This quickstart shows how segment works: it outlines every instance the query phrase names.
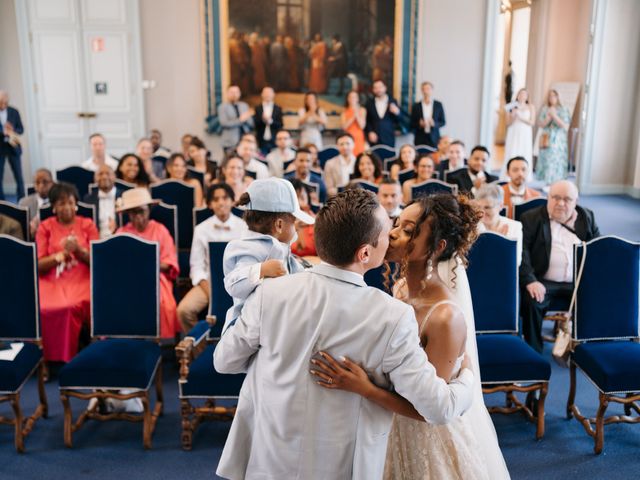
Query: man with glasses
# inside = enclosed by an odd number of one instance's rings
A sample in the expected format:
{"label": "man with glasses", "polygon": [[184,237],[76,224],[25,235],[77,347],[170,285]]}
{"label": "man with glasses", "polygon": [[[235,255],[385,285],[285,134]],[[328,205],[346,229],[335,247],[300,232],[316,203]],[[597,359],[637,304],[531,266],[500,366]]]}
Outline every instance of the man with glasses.
{"label": "man with glasses", "polygon": [[547,204],[524,213],[520,219],[523,226],[523,243],[522,262],[520,266],[521,312],[524,337],[528,344],[539,352],[543,350],[542,335],[541,331],[543,318],[553,301],[563,301],[568,306],[573,288],[573,244],[592,240],[600,235],[593,212],[583,207],[577,206],[578,194],[577,186],[563,179],[551,185]]}

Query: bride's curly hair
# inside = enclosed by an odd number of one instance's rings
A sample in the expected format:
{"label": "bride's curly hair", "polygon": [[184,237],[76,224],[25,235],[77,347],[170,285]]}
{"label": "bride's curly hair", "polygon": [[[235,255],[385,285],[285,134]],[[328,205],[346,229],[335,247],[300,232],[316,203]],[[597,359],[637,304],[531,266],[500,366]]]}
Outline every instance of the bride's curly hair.
{"label": "bride's curly hair", "polygon": [[[436,251],[439,243],[444,239],[446,246],[434,263],[448,260],[456,256],[466,267],[467,263],[466,255],[477,238],[477,227],[482,215],[478,209],[472,205],[468,197],[464,195],[456,196],[446,193],[438,193],[438,194],[422,196],[408,205],[417,204],[421,207],[421,213],[418,219],[406,252],[402,260],[395,268],[393,272],[387,262],[385,262],[385,286],[388,290],[391,283],[406,276],[410,256],[415,246],[415,240],[419,235],[422,226],[428,221],[432,234],[428,237],[427,258],[424,265],[426,271],[428,261]],[[453,279],[455,285],[455,271]]]}

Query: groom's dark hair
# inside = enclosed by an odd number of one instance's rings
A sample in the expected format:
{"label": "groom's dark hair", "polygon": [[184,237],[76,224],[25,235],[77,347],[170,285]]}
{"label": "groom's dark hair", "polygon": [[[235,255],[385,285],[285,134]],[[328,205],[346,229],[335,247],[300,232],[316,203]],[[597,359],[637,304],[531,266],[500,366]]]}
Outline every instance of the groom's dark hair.
{"label": "groom's dark hair", "polygon": [[374,214],[379,207],[378,199],[372,192],[359,188],[347,190],[330,199],[319,212],[316,219],[314,230],[316,249],[319,257],[330,264],[342,267],[353,263],[357,249],[366,243],[376,247],[382,226]]}

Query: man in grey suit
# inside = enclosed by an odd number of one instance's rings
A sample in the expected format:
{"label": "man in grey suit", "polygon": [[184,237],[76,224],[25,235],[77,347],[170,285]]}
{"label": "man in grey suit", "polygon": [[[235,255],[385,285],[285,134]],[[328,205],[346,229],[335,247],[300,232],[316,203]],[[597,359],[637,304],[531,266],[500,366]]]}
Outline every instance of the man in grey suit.
{"label": "man in grey suit", "polygon": [[472,404],[473,373],[466,368],[448,385],[437,376],[419,343],[418,328],[412,308],[377,289],[366,286],[363,277],[365,272],[381,265],[388,247],[391,222],[373,193],[353,188],[333,197],[318,214],[315,225],[316,248],[323,263],[307,271],[264,281],[248,299],[236,323],[224,333],[214,352],[214,367],[221,373],[247,373],[239,398],[237,410],[217,471],[218,475],[232,479],[380,479],[382,475],[392,413],[371,402],[348,392],[326,390],[316,384],[309,371],[311,357],[322,350],[336,357],[357,358],[376,384],[396,391],[411,402],[427,421],[437,424],[447,423],[461,414]]}
{"label": "man in grey suit", "polygon": [[30,219],[30,232],[33,237],[39,224],[39,209],[50,204],[48,198],[49,192],[54,183],[51,171],[45,168],[41,168],[35,171],[34,182],[35,193],[27,196],[20,199],[19,206],[28,207]]}
{"label": "man in grey suit", "polygon": [[222,129],[221,144],[225,152],[230,149],[235,148],[243,134],[252,130],[253,126],[253,113],[245,102],[240,101],[241,95],[241,91],[239,87],[235,85],[230,85],[227,90],[227,101],[222,103],[218,107],[218,113],[220,124]]}

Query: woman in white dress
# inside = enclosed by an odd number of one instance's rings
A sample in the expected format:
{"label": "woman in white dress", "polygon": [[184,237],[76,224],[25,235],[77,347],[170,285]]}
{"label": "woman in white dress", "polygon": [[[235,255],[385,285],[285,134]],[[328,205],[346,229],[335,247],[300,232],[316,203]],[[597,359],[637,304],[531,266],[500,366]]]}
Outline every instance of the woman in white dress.
{"label": "woman in white dress", "polygon": [[[476,237],[479,212],[465,199],[446,194],[422,197],[404,209],[391,233],[387,259],[400,265],[399,277],[394,288],[396,297],[413,306],[419,326],[420,340],[431,363],[435,366],[438,376],[448,381],[458,375],[464,355],[475,371],[479,371],[470,291],[462,261]],[[449,480],[508,479],[509,475],[498,445],[496,433],[484,403],[478,375],[474,391],[474,402],[468,412],[446,425],[427,424],[407,400],[394,393],[375,386],[362,368],[348,359],[337,360],[325,355],[326,364],[313,359],[318,385],[350,391],[395,412],[389,437],[384,475],[384,479],[445,479]]]}
{"label": "woman in white dress", "polygon": [[[532,166],[533,146],[533,127],[535,120],[535,108],[529,101],[529,95],[527,90],[523,88],[518,91],[515,102],[508,104],[505,108],[507,111],[507,128],[505,144],[504,159],[500,177],[501,180],[508,180],[506,169],[507,160],[517,156],[523,156]],[[526,180],[530,181],[531,177]]]}
{"label": "woman in white dress", "polygon": [[317,93],[309,91],[304,95],[304,107],[300,109],[298,113],[299,127],[301,131],[299,144],[304,145],[308,143],[314,144],[318,149],[322,149],[322,130],[326,127],[327,119],[326,115],[323,109],[319,107]]}

